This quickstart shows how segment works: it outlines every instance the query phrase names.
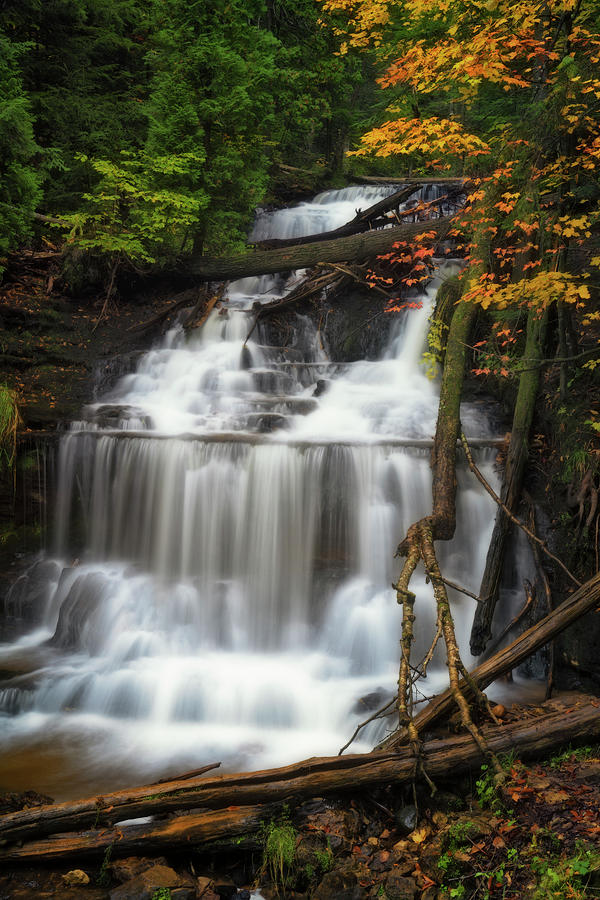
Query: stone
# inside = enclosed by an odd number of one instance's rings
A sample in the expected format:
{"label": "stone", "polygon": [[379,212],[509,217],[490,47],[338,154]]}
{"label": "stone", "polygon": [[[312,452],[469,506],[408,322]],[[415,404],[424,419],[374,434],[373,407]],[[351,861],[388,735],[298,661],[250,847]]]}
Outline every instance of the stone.
{"label": "stone", "polygon": [[112,878],[120,883],[129,881],[148,869],[156,865],[167,866],[167,860],[163,857],[152,858],[144,857],[129,857],[114,862],[109,865],[109,871]]}
{"label": "stone", "polygon": [[417,825],[418,817],[417,808],[413,805],[407,805],[400,808],[395,815],[396,823],[399,830],[403,835],[407,835],[414,831]]}
{"label": "stone", "polygon": [[385,884],[385,893],[387,900],[415,900],[417,892],[417,886],[415,878],[406,877],[393,870],[386,877]]}
{"label": "stone", "polygon": [[208,876],[198,876],[196,879],[196,898],[204,898],[208,896],[209,892],[212,893],[213,879]]}
{"label": "stone", "polygon": [[326,873],[322,880],[315,890],[312,896],[312,900],[360,900],[364,895],[363,889],[359,886],[356,871],[354,871],[351,865],[346,865]]}
{"label": "stone", "polygon": [[225,878],[221,878],[214,882],[213,891],[221,898],[224,900],[229,900],[237,895],[237,887],[233,881]]}
{"label": "stone", "polygon": [[188,880],[179,875],[170,867],[163,865],[153,865],[153,866],[110,892],[110,900],[151,900],[155,892],[161,888],[170,889],[172,900],[196,900],[196,889]]}
{"label": "stone", "polygon": [[89,884],[90,880],[89,876],[84,871],[79,869],[75,869],[70,871],[62,876],[62,880],[66,885],[71,886],[85,885]]}

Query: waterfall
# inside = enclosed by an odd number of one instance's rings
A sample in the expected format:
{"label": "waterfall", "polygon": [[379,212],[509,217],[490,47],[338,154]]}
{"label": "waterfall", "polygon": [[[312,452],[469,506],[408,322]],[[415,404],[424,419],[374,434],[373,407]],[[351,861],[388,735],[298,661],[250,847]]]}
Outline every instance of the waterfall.
{"label": "waterfall", "polygon": [[[315,755],[336,753],[368,711],[392,695],[397,677],[401,616],[391,584],[399,570],[393,551],[409,525],[431,509],[431,477],[426,440],[434,435],[439,387],[423,373],[420,360],[437,288],[459,265],[442,261],[421,297],[422,308],[403,311],[391,322],[386,348],[377,360],[334,365],[310,320],[297,315],[288,347],[266,346],[259,328],[245,341],[253,321],[252,304],[284,296],[299,276],[250,278],[229,285],[226,300],[197,333],[174,328],[104,397],[88,406],[61,441],[53,554],[39,560],[19,580],[8,597],[6,614],[23,616],[28,626],[14,643],[0,646],[0,669],[18,672],[0,686],[0,709],[4,717],[0,745],[0,771],[10,772],[13,786],[35,786],[59,797],[174,774],[217,760],[230,768],[261,768]],[[460,471],[456,538],[438,549],[446,576],[477,592],[496,509],[467,471]],[[286,237],[333,229],[393,189],[357,187],[323,193],[312,202],[257,217],[252,238]],[[436,619],[432,593],[422,573],[415,578],[417,625],[415,656],[426,651]],[[474,600],[451,592],[458,639],[466,661]],[[465,404],[461,417],[470,437],[490,437],[495,425],[482,406]],[[423,688],[430,694],[446,683],[444,660],[436,658]],[[368,750],[387,726],[384,720],[364,731],[354,750]],[[485,477],[494,482],[493,451],[477,451]],[[19,772],[19,757],[31,761],[27,772]]]}

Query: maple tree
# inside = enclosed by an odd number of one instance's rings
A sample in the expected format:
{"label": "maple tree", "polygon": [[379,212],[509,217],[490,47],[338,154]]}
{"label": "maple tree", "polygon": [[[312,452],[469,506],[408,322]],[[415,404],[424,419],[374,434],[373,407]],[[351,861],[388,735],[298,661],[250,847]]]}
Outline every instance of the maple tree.
{"label": "maple tree", "polygon": [[[594,0],[443,0],[433,6],[425,0],[323,0],[323,9],[332,16],[342,55],[352,48],[374,48],[383,70],[378,82],[390,99],[382,122],[363,135],[354,157],[400,161],[409,174],[455,173],[471,180],[469,192],[450,233],[466,264],[461,274],[460,325],[455,325],[458,307],[450,328],[433,460],[433,513],[410,528],[398,551],[406,559],[396,588],[404,613],[398,700],[399,721],[414,744],[418,738],[410,713],[411,700],[410,649],[413,633],[414,597],[408,586],[419,559],[432,582],[439,612],[435,641],[445,636],[451,684],[465,723],[478,740],[459,688],[458,675],[466,672],[457,651],[446,589],[435,555],[433,541],[451,537],[454,531],[454,447],[460,428],[459,405],[464,359],[451,340],[465,344],[477,310],[497,320],[473,349],[479,358],[478,374],[517,378],[518,386],[505,481],[481,589],[471,643],[472,653],[479,654],[488,640],[508,529],[506,513],[517,501],[527,458],[527,442],[535,405],[549,324],[557,331],[554,339],[561,368],[561,396],[565,389],[567,311],[575,310],[574,322],[583,329],[598,319],[590,270],[600,262],[589,250],[598,222],[600,135],[597,107],[600,96],[600,4]],[[403,246],[385,260],[388,267],[415,256],[420,248]],[[591,369],[598,364],[593,352],[583,365]],[[572,265],[577,252],[589,265]],[[441,325],[436,333],[441,344]]]}

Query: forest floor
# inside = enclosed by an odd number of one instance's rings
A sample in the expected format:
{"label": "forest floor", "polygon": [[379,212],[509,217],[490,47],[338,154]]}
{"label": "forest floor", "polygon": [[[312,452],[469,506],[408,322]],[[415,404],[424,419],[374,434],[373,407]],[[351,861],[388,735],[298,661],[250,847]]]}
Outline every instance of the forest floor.
{"label": "forest floor", "polygon": [[[185,855],[112,859],[108,853],[101,863],[78,858],[49,866],[12,867],[0,873],[0,900],[24,900],[47,897],[98,900],[179,900],[231,898],[247,899],[255,889],[267,900],[280,896],[295,900],[359,900],[366,897],[393,900],[512,900],[525,897],[540,900],[579,900],[600,896],[600,746],[568,748],[546,759],[525,764],[513,756],[502,759],[508,778],[498,791],[486,766],[460,779],[439,783],[434,797],[424,786],[388,787],[344,797],[317,798],[285,811],[248,841],[237,838],[221,844],[211,852],[188,851]],[[0,813],[49,801],[32,793],[0,796]],[[522,707],[507,710],[508,717],[523,715]],[[525,715],[535,715],[535,708],[528,707]]]}
{"label": "forest floor", "polygon": [[158,289],[144,291],[124,302],[111,301],[103,316],[104,296],[99,288],[84,296],[70,297],[60,273],[60,253],[50,251],[46,254],[26,253],[12,256],[0,287],[0,347],[2,354],[0,381],[17,391],[24,430],[51,430],[77,416],[83,404],[91,397],[95,380],[102,380],[102,361],[109,365],[111,358],[135,353],[149,346],[153,333],[139,327],[165,307],[176,290],[159,283]]}

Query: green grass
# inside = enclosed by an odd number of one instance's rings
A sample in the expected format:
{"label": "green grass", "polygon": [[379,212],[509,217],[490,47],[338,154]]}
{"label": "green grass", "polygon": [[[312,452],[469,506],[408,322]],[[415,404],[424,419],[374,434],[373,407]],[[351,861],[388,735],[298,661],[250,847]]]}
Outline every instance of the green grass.
{"label": "green grass", "polygon": [[20,421],[16,392],[5,385],[0,385],[0,471],[4,468],[12,469],[16,456],[16,444],[17,432]]}
{"label": "green grass", "polygon": [[290,882],[293,873],[297,835],[296,830],[288,819],[283,818],[277,822],[270,822],[265,826],[264,833],[263,858],[263,868],[268,874],[273,883],[279,887],[285,888]]}

